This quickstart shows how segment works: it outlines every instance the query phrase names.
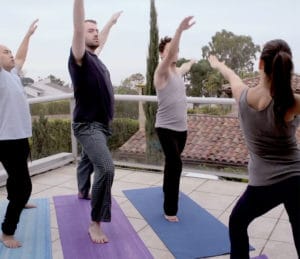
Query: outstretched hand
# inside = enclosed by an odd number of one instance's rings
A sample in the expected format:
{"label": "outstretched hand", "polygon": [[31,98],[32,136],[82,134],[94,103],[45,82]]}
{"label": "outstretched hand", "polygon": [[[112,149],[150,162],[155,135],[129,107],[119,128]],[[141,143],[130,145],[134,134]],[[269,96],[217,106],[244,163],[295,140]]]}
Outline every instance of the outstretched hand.
{"label": "outstretched hand", "polygon": [[37,24],[39,20],[40,19],[37,19],[33,21],[29,28],[27,33],[29,37],[30,36],[33,34],[34,34],[35,31],[38,26]]}
{"label": "outstretched hand", "polygon": [[208,58],[208,60],[210,64],[211,67],[217,69],[219,66],[220,65],[224,64],[224,62],[220,62],[216,56],[214,55],[210,55]]}
{"label": "outstretched hand", "polygon": [[189,17],[184,18],[181,23],[180,22],[179,29],[182,31],[187,30],[192,27],[195,23],[196,22],[191,20],[195,17],[191,16],[187,16]]}
{"label": "outstretched hand", "polygon": [[197,61],[196,59],[192,59],[189,61],[191,64],[192,65],[194,64],[198,62]]}
{"label": "outstretched hand", "polygon": [[111,22],[114,24],[116,24],[119,18],[123,12],[124,11],[120,11],[116,13],[111,16]]}

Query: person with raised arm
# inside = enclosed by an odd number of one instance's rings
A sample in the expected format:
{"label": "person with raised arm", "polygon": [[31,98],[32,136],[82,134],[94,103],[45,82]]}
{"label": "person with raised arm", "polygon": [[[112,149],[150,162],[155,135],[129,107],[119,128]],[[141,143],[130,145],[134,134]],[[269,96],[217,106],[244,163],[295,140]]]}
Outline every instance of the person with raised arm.
{"label": "person with raised arm", "polygon": [[154,76],[154,85],[156,90],[158,101],[158,108],[156,116],[155,128],[165,157],[163,184],[164,202],[163,206],[165,217],[169,222],[178,222],[177,212],[178,208],[180,178],[182,170],[182,165],[181,154],[185,146],[187,135],[187,110],[186,89],[182,76],[188,72],[195,61],[192,60],[183,64],[179,69],[176,65],[178,59],[179,45],[182,33],[186,30],[190,29],[194,24],[192,20],[194,16],[188,16],[182,20],[173,38],[165,37],[160,41],[159,48],[159,52],[161,57],[161,61],[156,68]]}
{"label": "person with raised arm", "polygon": [[[73,114],[73,131],[76,138],[82,147],[81,159],[77,168],[78,198],[87,199],[91,199],[91,222],[88,231],[92,242],[100,244],[107,243],[108,239],[101,226],[101,222],[111,222],[111,191],[114,175],[114,166],[111,154],[107,144],[107,138],[111,135],[110,124],[113,118],[114,108],[114,94],[109,71],[98,57],[108,37],[111,28],[117,21],[121,14],[121,12],[114,14],[100,33],[95,20],[85,20],[84,0],[74,0],[73,19],[74,30],[71,51],[68,63],[69,72],[71,77],[76,103]],[[91,185],[90,177],[94,171],[94,178],[91,195],[89,193]]]}
{"label": "person with raised arm", "polygon": [[19,221],[21,213],[24,207],[30,208],[35,206],[27,204],[31,194],[32,188],[31,178],[29,173],[27,160],[30,152],[28,138],[32,136],[32,127],[30,111],[25,91],[20,79],[19,74],[25,62],[27,55],[30,40],[37,27],[38,20],[35,20],[30,26],[26,34],[17,51],[15,58],[9,48],[0,44],[0,138],[0,161],[6,171],[8,176],[6,184],[8,204],[2,225],[2,233],[1,240],[6,247],[11,248],[16,248],[21,246],[21,242],[15,239],[14,235]]}
{"label": "person with raised arm", "polygon": [[293,93],[292,84],[293,61],[291,49],[285,41],[278,39],[268,42],[264,45],[259,62],[260,81],[257,86],[250,88],[245,85],[238,75],[213,55],[208,58],[211,67],[217,69],[231,85],[233,96],[238,104],[240,125],[242,129],[250,156],[248,165],[249,181],[247,188],[238,201],[232,211],[229,221],[229,230],[231,245],[231,259],[249,259],[249,240],[247,229],[252,221],[280,204],[284,205],[292,227],[294,242],[300,259],[300,152],[297,145],[296,130],[299,124],[300,104],[300,95]]}

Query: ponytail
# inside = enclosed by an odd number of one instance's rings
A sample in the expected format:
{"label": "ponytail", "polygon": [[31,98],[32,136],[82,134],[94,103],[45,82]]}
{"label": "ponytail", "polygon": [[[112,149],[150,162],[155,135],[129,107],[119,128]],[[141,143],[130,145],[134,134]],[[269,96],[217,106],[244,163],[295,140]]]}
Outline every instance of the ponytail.
{"label": "ponytail", "polygon": [[264,72],[270,81],[271,84],[270,93],[274,101],[273,110],[276,124],[283,126],[286,126],[285,119],[286,112],[295,105],[295,100],[291,83],[293,67],[292,56],[291,49],[285,41],[280,39],[276,39],[266,43],[262,51],[260,59],[264,61]]}
{"label": "ponytail", "polygon": [[275,56],[273,60],[271,78],[271,95],[274,101],[274,107],[273,107],[275,118],[275,122],[280,125],[285,126],[285,122],[284,118],[287,111],[295,104],[295,100],[293,92],[291,85],[291,79],[292,75],[293,65],[291,58],[289,54],[283,51],[279,51]]}

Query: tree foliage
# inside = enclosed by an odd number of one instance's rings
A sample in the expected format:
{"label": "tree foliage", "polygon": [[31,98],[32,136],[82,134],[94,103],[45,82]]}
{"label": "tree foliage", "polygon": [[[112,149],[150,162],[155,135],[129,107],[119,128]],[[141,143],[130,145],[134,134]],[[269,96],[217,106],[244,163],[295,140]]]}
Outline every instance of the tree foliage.
{"label": "tree foliage", "polygon": [[155,70],[158,64],[159,59],[158,50],[159,40],[157,22],[157,14],[155,4],[155,0],[149,0],[151,1],[150,12],[150,41],[148,49],[147,68],[146,81],[146,85],[144,93],[146,95],[154,95],[156,94],[154,85],[153,81],[154,75]]}
{"label": "tree foliage", "polygon": [[130,88],[134,88],[138,85],[139,85],[143,84],[145,79],[143,75],[140,73],[135,73],[123,80],[122,79],[121,86],[122,87]]}
{"label": "tree foliage", "polygon": [[[203,96],[210,97],[215,96],[219,96],[221,92],[221,87],[223,80],[219,73],[211,68],[207,60],[202,59],[193,65],[190,71],[184,77],[185,82],[187,89],[187,95],[196,97]],[[187,62],[188,60],[182,58],[178,60],[177,65],[179,66],[183,63]]]}
{"label": "tree foliage", "polygon": [[[159,61],[158,49],[159,41],[157,22],[157,14],[155,4],[155,0],[150,0],[150,41],[148,51],[147,65],[146,84],[143,90],[143,94],[148,95],[154,95],[156,94],[154,85],[153,81],[154,77],[154,73]],[[145,124],[146,146],[146,157],[150,163],[158,161],[161,157],[160,149],[160,145],[157,136],[155,132],[155,119],[157,108],[157,104],[155,103],[146,102],[144,105],[144,109],[146,120]]]}
{"label": "tree foliage", "polygon": [[202,55],[205,60],[211,54],[216,55],[219,59],[223,61],[238,74],[242,77],[249,73],[252,73],[254,68],[254,62],[256,59],[256,55],[260,50],[259,45],[254,44],[251,37],[242,35],[236,35],[232,32],[224,30],[220,31],[222,32],[218,32],[212,37],[212,41],[202,48]]}
{"label": "tree foliage", "polygon": [[[260,47],[254,44],[250,36],[237,35],[225,30],[220,31],[222,32],[218,32],[212,37],[212,41],[202,48],[202,53],[203,59],[194,64],[188,74],[184,77],[187,88],[187,95],[192,96],[202,96],[211,97],[220,96],[222,93],[221,88],[225,81],[217,71],[211,68],[206,58],[211,54],[215,55],[224,62],[243,78],[254,74],[253,70],[257,52],[260,52]],[[188,60],[181,58],[176,65],[180,65]]]}

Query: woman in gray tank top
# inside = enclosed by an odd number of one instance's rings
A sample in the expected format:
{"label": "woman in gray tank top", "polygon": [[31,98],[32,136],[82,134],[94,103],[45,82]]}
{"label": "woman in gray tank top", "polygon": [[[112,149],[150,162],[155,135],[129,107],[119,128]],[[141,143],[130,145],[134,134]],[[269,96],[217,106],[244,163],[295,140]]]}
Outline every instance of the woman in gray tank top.
{"label": "woman in gray tank top", "polygon": [[248,165],[249,183],[246,190],[235,206],[230,216],[229,225],[229,230],[231,245],[231,259],[249,259],[249,240],[247,229],[252,221],[282,203],[288,214],[293,232],[294,240],[299,259],[300,253],[300,155],[295,134],[299,123],[300,105],[300,96],[293,93],[291,82],[293,69],[292,54],[288,44],[282,40],[272,40],[265,44],[259,61],[260,81],[256,87],[248,88],[234,72],[214,56],[209,56],[209,61],[212,67],[218,70],[230,83],[232,90],[233,96],[239,105],[239,118],[250,156]]}
{"label": "woman in gray tank top", "polygon": [[189,71],[194,61],[187,62],[179,68],[176,67],[180,38],[183,31],[189,29],[194,23],[190,21],[194,18],[190,16],[185,18],[178,27],[173,39],[166,37],[162,39],[159,45],[159,50],[162,60],[156,69],[154,76],[154,84],[156,89],[158,100],[158,108],[155,125],[156,131],[165,156],[164,177],[163,181],[164,203],[164,208],[165,218],[171,222],[178,222],[177,214],[178,206],[179,185],[182,168],[181,154],[185,146],[187,135],[187,112],[186,91],[182,76]]}

